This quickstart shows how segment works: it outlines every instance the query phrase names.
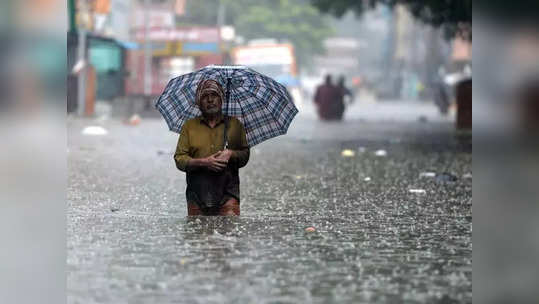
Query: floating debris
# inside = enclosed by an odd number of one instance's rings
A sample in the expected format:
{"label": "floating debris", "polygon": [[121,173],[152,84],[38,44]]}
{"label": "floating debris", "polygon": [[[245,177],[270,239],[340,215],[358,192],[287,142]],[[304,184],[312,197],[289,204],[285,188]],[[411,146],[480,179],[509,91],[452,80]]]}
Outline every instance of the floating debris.
{"label": "floating debris", "polygon": [[422,189],[409,189],[409,192],[415,194],[426,194],[426,190]]}
{"label": "floating debris", "polygon": [[174,152],[163,150],[165,149],[160,149],[158,150],[157,151],[157,155],[174,155]]}
{"label": "floating debris", "polygon": [[343,151],[342,149],[341,156],[344,157],[353,157],[355,156],[355,152],[352,150],[348,149],[344,149]]}
{"label": "floating debris", "polygon": [[371,181],[371,177],[366,177],[365,176],[364,181]]}
{"label": "floating debris", "polygon": [[419,176],[421,178],[431,178],[436,177],[436,173],[434,172],[421,172]]}
{"label": "floating debris", "polygon": [[375,153],[375,155],[379,157],[383,157],[387,156],[387,151],[382,149],[381,150],[377,150]]}
{"label": "floating debris", "polygon": [[100,126],[87,126],[82,130],[82,134],[85,135],[104,135],[108,134],[108,131],[104,128]]}
{"label": "floating debris", "polygon": [[454,175],[449,173],[442,173],[436,177],[436,180],[439,182],[455,182],[459,179]]}
{"label": "floating debris", "polygon": [[317,230],[313,227],[309,227],[304,230],[307,232],[314,232]]}
{"label": "floating debris", "polygon": [[141,117],[137,114],[132,115],[128,120],[127,123],[130,125],[138,125],[141,121]]}

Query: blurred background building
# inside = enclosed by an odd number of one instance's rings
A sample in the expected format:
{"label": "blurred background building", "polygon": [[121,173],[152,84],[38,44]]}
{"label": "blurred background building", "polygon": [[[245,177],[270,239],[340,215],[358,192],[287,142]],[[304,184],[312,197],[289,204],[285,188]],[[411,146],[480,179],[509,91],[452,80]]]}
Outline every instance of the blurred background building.
{"label": "blurred background building", "polygon": [[390,101],[397,102],[418,101],[433,102],[441,106],[441,112],[454,111],[454,89],[457,82],[471,75],[471,41],[454,35],[447,37],[441,29],[418,21],[403,4],[392,7],[380,4],[366,10],[359,16],[349,12],[338,18],[323,14],[307,0],[282,1],[178,0],[69,0],[70,27],[68,37],[68,112],[76,111],[80,114],[95,115],[95,102],[110,108],[119,108],[128,115],[136,112],[151,111],[151,102],[162,92],[169,79],[211,64],[237,64],[249,66],[276,79],[288,87],[299,108],[310,105],[315,88],[326,74],[345,77],[347,86],[351,87],[358,96],[370,96],[369,101]]}

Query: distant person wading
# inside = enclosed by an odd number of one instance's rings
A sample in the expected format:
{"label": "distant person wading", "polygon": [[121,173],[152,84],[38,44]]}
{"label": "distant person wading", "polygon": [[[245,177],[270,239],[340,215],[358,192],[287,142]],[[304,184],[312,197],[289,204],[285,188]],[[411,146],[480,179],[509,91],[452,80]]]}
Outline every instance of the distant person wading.
{"label": "distant person wading", "polygon": [[341,88],[336,86],[332,83],[331,75],[326,75],[324,84],[317,87],[314,99],[314,102],[317,106],[318,114],[320,119],[325,120],[341,120],[344,112],[344,103],[343,92]]}

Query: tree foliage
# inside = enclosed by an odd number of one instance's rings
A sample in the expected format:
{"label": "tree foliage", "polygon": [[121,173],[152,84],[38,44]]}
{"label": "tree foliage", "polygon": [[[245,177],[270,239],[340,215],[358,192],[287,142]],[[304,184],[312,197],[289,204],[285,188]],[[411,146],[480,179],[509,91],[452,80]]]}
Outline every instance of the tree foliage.
{"label": "tree foliage", "polygon": [[247,39],[266,38],[274,38],[283,41],[289,41],[294,45],[299,65],[307,64],[314,54],[323,53],[323,40],[334,32],[326,18],[307,0],[269,0],[263,1],[255,0],[208,0],[204,1],[188,0],[186,7],[186,15],[181,17],[176,21],[180,25],[215,25],[217,21],[217,13],[220,1],[225,5],[225,23],[235,26],[237,34]]}
{"label": "tree foliage", "polygon": [[250,6],[243,14],[237,17],[236,24],[238,30],[248,39],[264,37],[288,40],[293,43],[296,51],[299,63],[304,64],[308,63],[312,55],[323,52],[323,40],[331,34],[332,30],[327,22],[314,7],[301,3],[305,1],[281,0],[272,2],[269,1],[263,5]]}
{"label": "tree foliage", "polygon": [[471,39],[472,11],[472,0],[311,0],[311,3],[322,12],[328,13],[341,18],[347,11],[352,10],[360,17],[365,10],[373,8],[378,4],[383,4],[392,7],[398,4],[402,4],[406,6],[415,17],[425,23],[437,27],[442,27],[450,37],[458,35]]}

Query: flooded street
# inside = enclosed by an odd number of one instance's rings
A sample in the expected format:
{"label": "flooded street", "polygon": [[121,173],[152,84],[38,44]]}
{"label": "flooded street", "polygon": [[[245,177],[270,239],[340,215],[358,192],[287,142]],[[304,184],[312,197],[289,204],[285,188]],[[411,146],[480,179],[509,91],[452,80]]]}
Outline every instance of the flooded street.
{"label": "flooded street", "polygon": [[[67,279],[68,303],[472,303],[472,160],[471,135],[456,135],[452,120],[439,118],[434,107],[428,103],[414,112],[389,119],[377,117],[376,106],[371,106],[373,112],[359,110],[340,123],[321,123],[306,111],[294,120],[287,135],[275,138],[252,148],[249,164],[241,170],[241,214],[239,218],[205,217],[186,218],[185,175],[176,169],[172,156],[179,135],[169,132],[162,119],[143,119],[140,125],[128,126],[115,119],[97,120],[68,117],[68,140]],[[109,133],[102,135],[84,135],[80,132],[87,126],[102,126]],[[395,113],[406,113],[407,105],[389,104]]]}

